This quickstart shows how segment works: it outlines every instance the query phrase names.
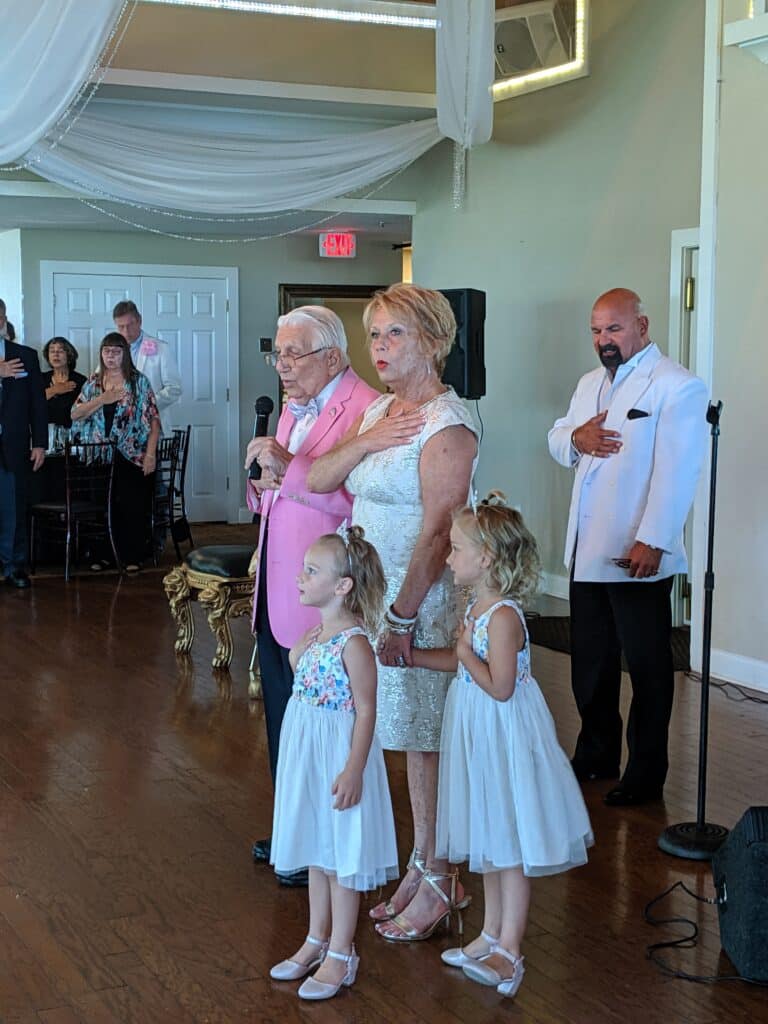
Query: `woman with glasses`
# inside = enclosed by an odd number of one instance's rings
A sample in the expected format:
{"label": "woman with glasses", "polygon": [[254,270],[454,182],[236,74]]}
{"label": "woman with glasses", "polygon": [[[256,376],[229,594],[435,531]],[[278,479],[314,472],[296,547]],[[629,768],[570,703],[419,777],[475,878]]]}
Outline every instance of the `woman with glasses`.
{"label": "woman with glasses", "polygon": [[[129,346],[120,333],[110,332],[102,340],[99,356],[99,368],[84,385],[72,410],[72,422],[78,425],[83,442],[101,442],[112,439],[116,444],[116,461],[114,469],[112,500],[113,529],[118,553],[127,573],[137,572],[150,547],[150,521],[157,445],[160,432],[160,423],[155,397],[148,379],[134,368]],[[106,563],[94,562],[92,569],[104,568]]]}
{"label": "woman with glasses", "polygon": [[411,647],[441,647],[453,644],[458,622],[454,584],[446,566],[452,511],[467,502],[477,455],[477,429],[465,404],[440,378],[455,338],[456,324],[450,305],[441,293],[409,284],[397,284],[375,295],[363,314],[372,360],[387,393],[374,402],[342,442],[314,465],[309,477],[310,488],[321,493],[342,483],[354,497],[352,521],[379,550],[388,584],[386,613],[378,643],[378,686],[377,731],[385,749],[406,751],[415,844],[406,873],[391,898],[369,911],[381,936],[394,942],[426,938],[449,911],[464,901],[462,886],[446,862],[434,857],[438,759],[443,709],[451,674],[412,667]]}

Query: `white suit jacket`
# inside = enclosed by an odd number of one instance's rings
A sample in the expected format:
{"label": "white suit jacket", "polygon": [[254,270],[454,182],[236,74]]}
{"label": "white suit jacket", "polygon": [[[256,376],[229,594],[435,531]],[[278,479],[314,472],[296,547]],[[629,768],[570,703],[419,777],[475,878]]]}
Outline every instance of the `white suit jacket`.
{"label": "white suit jacket", "polygon": [[636,539],[663,550],[658,574],[653,580],[688,571],[682,530],[692,503],[706,452],[708,395],[703,381],[664,355],[654,343],[610,399],[603,428],[621,432],[622,451],[605,459],[576,454],[571,447],[571,432],[598,413],[599,393],[607,371],[601,367],[581,377],[565,417],[557,420],[548,435],[550,453],[560,464],[576,469],[569,514],[564,562],[577,581],[626,582],[631,580],[626,571],[614,565],[611,559],[626,556]]}
{"label": "white suit jacket", "polygon": [[145,334],[142,339],[138,357],[134,362],[137,370],[148,377],[156,399],[163,435],[169,436],[172,430],[172,422],[170,414],[170,406],[179,400],[182,393],[182,383],[174,355],[168,343]]}

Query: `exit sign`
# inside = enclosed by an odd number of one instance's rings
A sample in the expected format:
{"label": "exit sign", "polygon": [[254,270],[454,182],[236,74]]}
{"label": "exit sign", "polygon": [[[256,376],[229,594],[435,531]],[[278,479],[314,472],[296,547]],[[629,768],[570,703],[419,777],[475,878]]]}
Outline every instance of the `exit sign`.
{"label": "exit sign", "polygon": [[349,232],[327,232],[319,234],[319,253],[322,258],[343,258],[350,259],[356,257],[356,234]]}

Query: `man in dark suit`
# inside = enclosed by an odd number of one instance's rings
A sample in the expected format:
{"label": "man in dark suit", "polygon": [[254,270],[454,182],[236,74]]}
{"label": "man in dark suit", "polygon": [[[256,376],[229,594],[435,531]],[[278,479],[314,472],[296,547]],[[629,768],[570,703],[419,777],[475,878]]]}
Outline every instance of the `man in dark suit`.
{"label": "man in dark suit", "polygon": [[47,413],[38,356],[34,350],[0,336],[0,572],[6,584],[22,589],[31,586],[25,569],[27,559],[26,488],[29,461],[36,472],[43,465],[47,443]]}

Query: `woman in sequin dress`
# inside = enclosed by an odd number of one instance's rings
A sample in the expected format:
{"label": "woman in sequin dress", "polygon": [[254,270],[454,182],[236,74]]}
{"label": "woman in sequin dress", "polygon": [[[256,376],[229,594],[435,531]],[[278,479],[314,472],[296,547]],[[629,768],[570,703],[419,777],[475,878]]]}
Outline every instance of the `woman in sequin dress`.
{"label": "woman in sequin dress", "polygon": [[436,890],[440,889],[454,903],[462,899],[461,888],[445,861],[434,857],[438,757],[443,710],[451,674],[412,668],[411,647],[438,647],[452,644],[458,625],[455,589],[446,567],[452,510],[466,503],[477,456],[477,429],[465,404],[440,378],[456,334],[456,322],[449,304],[442,293],[399,283],[375,295],[363,314],[372,360],[389,393],[376,400],[332,452],[316,460],[308,478],[309,489],[325,493],[344,483],[354,498],[353,518],[380,553],[387,581],[387,612],[377,648],[378,660],[377,730],[384,749],[407,751],[408,780],[414,830],[414,847],[407,871],[391,899],[370,911],[382,936],[399,942],[421,937],[445,914],[445,901]]}

